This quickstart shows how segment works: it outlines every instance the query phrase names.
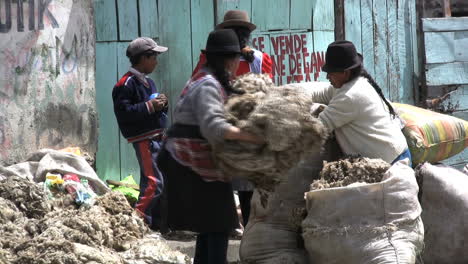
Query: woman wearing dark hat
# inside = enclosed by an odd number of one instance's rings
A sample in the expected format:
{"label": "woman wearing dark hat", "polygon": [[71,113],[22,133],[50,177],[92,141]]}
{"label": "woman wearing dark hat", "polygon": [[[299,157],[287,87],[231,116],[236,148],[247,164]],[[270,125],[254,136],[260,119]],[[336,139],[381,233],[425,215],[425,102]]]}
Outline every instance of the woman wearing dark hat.
{"label": "woman wearing dark hat", "polygon": [[389,163],[408,158],[411,163],[411,157],[406,140],[401,130],[393,107],[385,98],[379,86],[364,69],[362,63],[362,55],[356,52],[354,44],[348,41],[335,41],[328,46],[326,54],[326,63],[322,68],[327,74],[327,79],[333,85],[312,91],[313,101],[329,105],[317,116],[330,131],[334,130],[338,142],[344,153],[348,155],[359,155],[371,158],[380,158]]}
{"label": "woman wearing dark hat", "polygon": [[239,63],[240,49],[238,39],[234,31],[229,29],[214,30],[209,35],[204,53],[207,59],[206,65],[188,81],[182,92],[174,111],[173,124],[168,131],[163,150],[160,154],[159,162],[161,170],[167,175],[168,225],[173,230],[186,230],[198,232],[194,263],[213,264],[225,263],[228,243],[228,235],[237,227],[238,222],[230,180],[224,177],[216,168],[212,159],[211,146],[226,139],[245,141],[255,143],[262,143],[261,139],[228,123],[224,116],[224,102],[230,94],[235,92],[230,85],[231,74],[236,71]]}
{"label": "woman wearing dark hat", "polygon": [[[242,75],[250,72],[260,74],[267,74],[272,78],[272,60],[268,54],[249,47],[248,44],[250,40],[251,32],[256,29],[256,25],[250,22],[250,19],[246,11],[240,10],[230,10],[225,13],[223,21],[215,27],[218,29],[226,28],[234,30],[239,40],[241,52],[239,66],[234,77]],[[233,180],[233,189],[237,191],[239,198],[242,216],[242,222],[236,230],[236,234],[242,234],[242,225],[246,227],[250,214],[250,205],[253,194],[254,186],[252,183],[244,179],[238,178]],[[195,75],[203,66],[206,61],[206,57],[204,53],[201,53],[198,64],[192,74]]]}

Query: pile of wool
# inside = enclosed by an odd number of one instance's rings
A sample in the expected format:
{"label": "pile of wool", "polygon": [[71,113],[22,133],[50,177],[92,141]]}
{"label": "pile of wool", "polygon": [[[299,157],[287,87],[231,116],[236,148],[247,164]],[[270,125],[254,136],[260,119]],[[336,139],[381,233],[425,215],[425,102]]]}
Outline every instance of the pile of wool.
{"label": "pile of wool", "polygon": [[372,159],[364,157],[352,157],[333,162],[324,162],[324,166],[320,174],[320,179],[314,181],[311,185],[310,190],[317,190],[336,187],[342,187],[357,183],[374,183],[381,182],[384,175],[391,165],[381,159]]}
{"label": "pile of wool", "polygon": [[260,145],[244,142],[227,140],[213,148],[218,166],[228,178],[240,177],[246,178],[254,183],[256,187],[271,190],[286,177],[287,171],[296,165],[306,155],[317,149],[321,149],[328,135],[328,131],[319,120],[310,114],[310,109],[313,103],[311,98],[299,87],[291,85],[275,86],[267,75],[247,74],[237,79],[233,85],[233,89],[245,91],[244,95],[232,95],[226,103],[225,110],[228,121],[237,127],[261,137],[265,140],[265,144]]}
{"label": "pile of wool", "polygon": [[[23,264],[44,263],[69,263],[73,264],[90,263],[109,263],[113,264],[136,263],[188,263],[188,257],[179,252],[168,251],[160,252],[160,256],[153,256],[152,260],[141,259],[141,254],[131,253],[140,251],[134,246],[139,244],[149,232],[141,217],[137,216],[134,209],[130,207],[124,195],[118,192],[109,192],[97,198],[95,204],[89,208],[79,208],[71,206],[68,201],[69,197],[62,197],[52,201],[47,198],[44,186],[23,178],[12,176],[0,181],[0,263],[19,263]],[[168,248],[161,239],[152,241],[160,248]],[[160,262],[155,262],[155,257],[159,257]],[[59,202],[59,200],[64,198],[65,202]],[[125,258],[131,256],[131,259]]]}

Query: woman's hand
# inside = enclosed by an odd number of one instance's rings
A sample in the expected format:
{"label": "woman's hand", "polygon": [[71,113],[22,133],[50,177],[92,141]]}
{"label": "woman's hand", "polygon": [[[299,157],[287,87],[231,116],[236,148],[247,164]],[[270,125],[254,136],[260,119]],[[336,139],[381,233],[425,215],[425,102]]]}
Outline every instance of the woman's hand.
{"label": "woman's hand", "polygon": [[253,134],[242,130],[237,127],[233,126],[231,126],[226,132],[223,137],[226,139],[234,140],[238,140],[248,142],[255,144],[261,144],[265,143],[264,139]]}

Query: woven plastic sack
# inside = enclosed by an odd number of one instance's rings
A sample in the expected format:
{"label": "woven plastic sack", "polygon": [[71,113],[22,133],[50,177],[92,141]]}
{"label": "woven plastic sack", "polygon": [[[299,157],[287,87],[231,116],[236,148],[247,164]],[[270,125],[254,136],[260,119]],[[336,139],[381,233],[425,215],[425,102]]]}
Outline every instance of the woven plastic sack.
{"label": "woven plastic sack", "polygon": [[443,165],[434,165],[425,163],[416,169],[418,177],[422,183],[421,188],[422,192],[421,199],[421,204],[423,209],[422,218],[424,222],[425,231],[425,246],[422,256],[425,264],[437,264],[441,263],[460,264],[464,264],[468,263],[468,187],[468,175],[451,167]]}
{"label": "woven plastic sack", "polygon": [[423,248],[424,228],[420,217],[421,207],[418,201],[418,187],[413,171],[403,160],[393,165],[386,173],[382,181],[378,183],[366,184],[355,184],[348,186],[311,191],[306,193],[307,209],[307,218],[302,222],[304,242],[312,264],[336,264],[340,263],[355,264],[385,264],[389,263],[414,264],[419,253]]}
{"label": "woven plastic sack", "polygon": [[241,259],[242,263],[269,264],[305,264],[312,263],[308,259],[303,243],[301,235],[301,224],[305,210],[305,205],[304,194],[308,189],[310,182],[319,177],[319,173],[323,165],[322,160],[332,160],[336,158],[338,150],[337,144],[333,141],[329,141],[325,146],[325,151],[321,154],[317,151],[306,158],[290,171],[286,180],[277,186],[273,192],[269,192],[264,190],[255,189],[251,204],[252,207],[249,222],[244,231],[239,254]]}
{"label": "woven plastic sack", "polygon": [[410,105],[393,103],[395,109],[399,116],[403,119],[406,124],[403,131],[408,143],[409,148],[412,155],[412,159],[414,166],[425,161],[432,163],[444,160],[457,154],[464,150],[468,145],[468,122],[458,118],[448,115],[442,114]]}

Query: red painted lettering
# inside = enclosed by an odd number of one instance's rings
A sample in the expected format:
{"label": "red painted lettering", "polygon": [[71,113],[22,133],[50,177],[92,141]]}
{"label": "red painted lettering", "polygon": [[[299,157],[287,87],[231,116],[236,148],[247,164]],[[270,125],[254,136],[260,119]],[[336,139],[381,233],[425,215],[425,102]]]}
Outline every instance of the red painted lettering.
{"label": "red painted lettering", "polygon": [[258,40],[258,49],[261,51],[263,51],[265,46],[264,45],[264,37],[259,37]]}
{"label": "red painted lettering", "polygon": [[280,43],[280,52],[281,54],[285,54],[286,52],[285,40],[285,36],[280,36],[279,39],[280,37],[279,43],[280,41],[279,45]]}
{"label": "red painted lettering", "polygon": [[301,53],[297,53],[296,55],[296,59],[295,59],[297,67],[297,72],[298,74],[302,74],[302,65],[301,60],[302,62],[301,57]]}
{"label": "red painted lettering", "polygon": [[299,35],[294,35],[294,52],[296,53],[300,53],[301,51],[301,40]]}
{"label": "red painted lettering", "polygon": [[307,45],[306,34],[302,34],[301,37],[302,47],[302,51],[303,53],[307,53],[308,51],[307,49]]}
{"label": "red painted lettering", "polygon": [[293,75],[296,71],[296,60],[294,54],[290,54],[292,55],[289,55],[289,71],[290,75]]}
{"label": "red painted lettering", "polygon": [[274,53],[275,54],[279,54],[279,47],[278,43],[279,45],[278,37],[274,38],[276,37],[270,37],[272,45],[273,45]]}

